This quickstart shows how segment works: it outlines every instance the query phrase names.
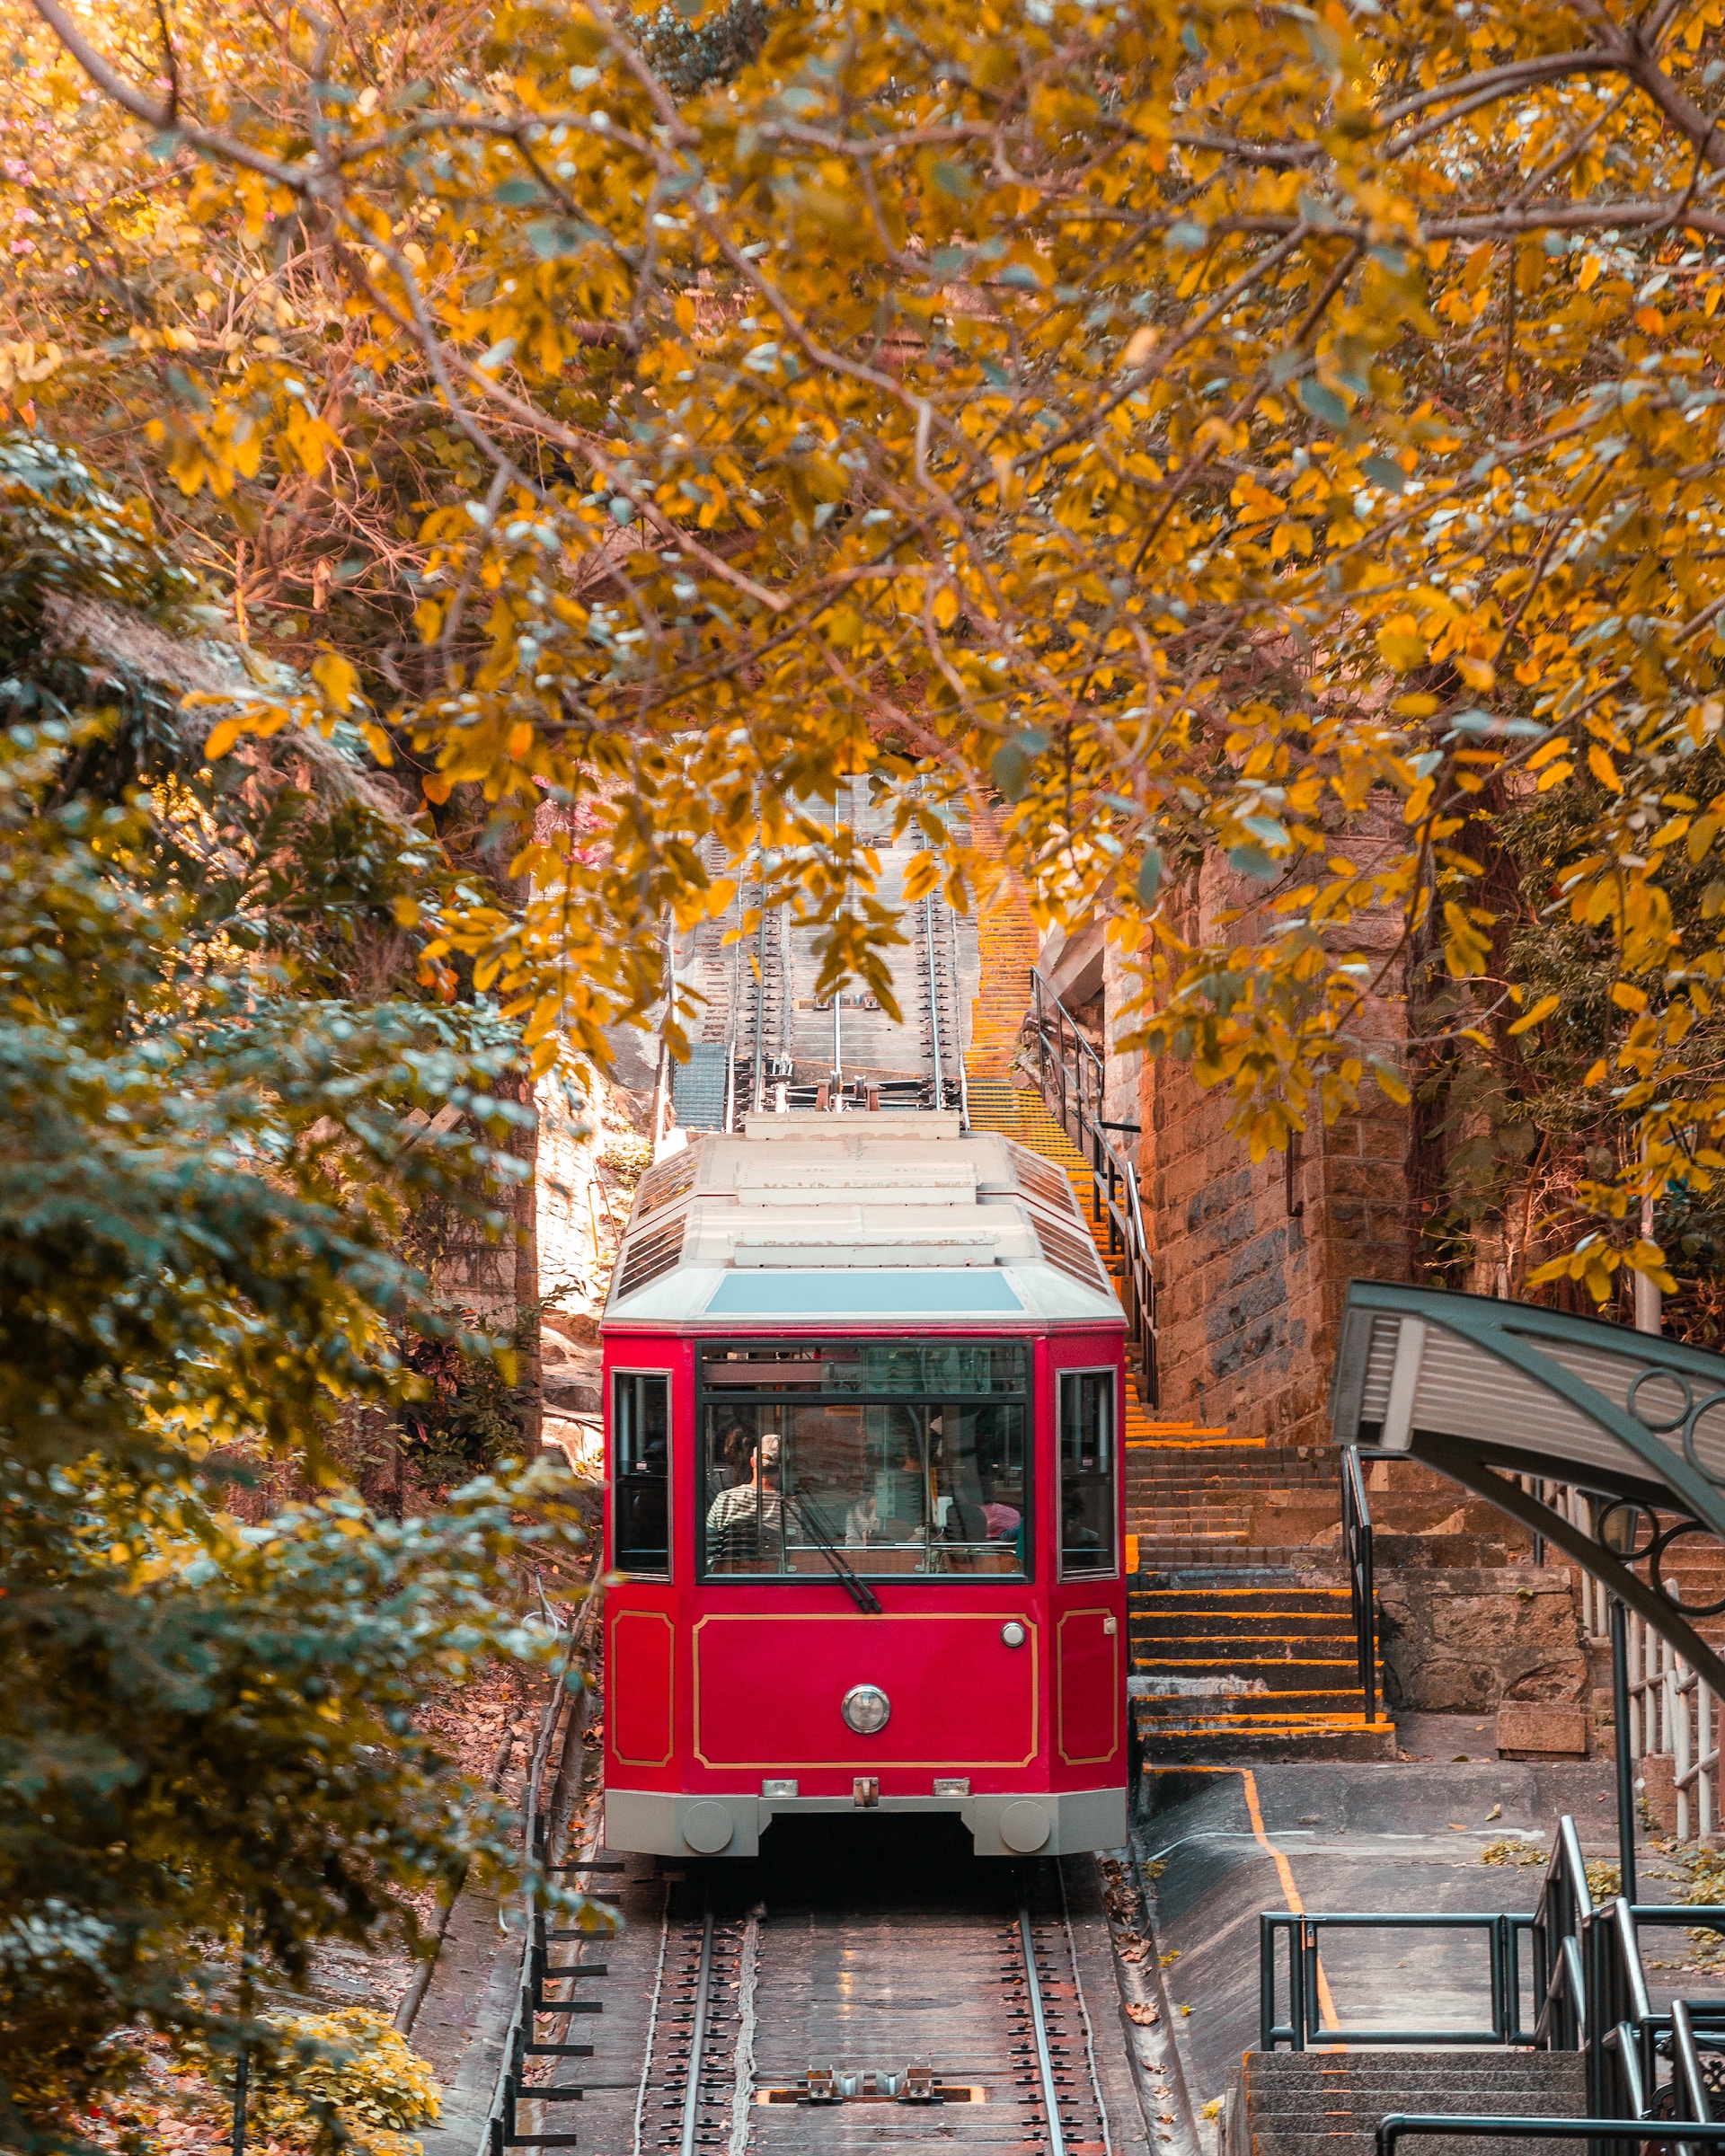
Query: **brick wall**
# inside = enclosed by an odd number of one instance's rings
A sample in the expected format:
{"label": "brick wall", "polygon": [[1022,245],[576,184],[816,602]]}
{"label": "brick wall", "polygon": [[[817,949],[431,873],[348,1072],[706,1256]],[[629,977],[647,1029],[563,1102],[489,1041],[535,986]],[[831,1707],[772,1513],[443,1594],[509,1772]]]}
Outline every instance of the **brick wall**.
{"label": "brick wall", "polygon": [[[1141,1179],[1157,1275],[1161,1418],[1228,1426],[1234,1434],[1291,1445],[1328,1443],[1327,1399],[1342,1304],[1350,1277],[1407,1279],[1411,1235],[1407,1171],[1410,1120],[1367,1081],[1359,1109],[1326,1127],[1316,1123],[1297,1143],[1290,1184],[1287,1158],[1279,1152],[1253,1165],[1245,1143],[1227,1132],[1227,1094],[1199,1088],[1187,1064],[1146,1062],[1141,1082]],[[1208,863],[1184,898],[1181,933],[1198,941],[1230,937],[1219,917],[1227,908],[1251,905],[1258,894],[1219,861]],[[1393,1053],[1404,1037],[1402,1004],[1393,993],[1369,1009],[1362,1024],[1374,1047]],[[1394,923],[1369,921],[1349,941],[1381,956],[1393,949]]]}

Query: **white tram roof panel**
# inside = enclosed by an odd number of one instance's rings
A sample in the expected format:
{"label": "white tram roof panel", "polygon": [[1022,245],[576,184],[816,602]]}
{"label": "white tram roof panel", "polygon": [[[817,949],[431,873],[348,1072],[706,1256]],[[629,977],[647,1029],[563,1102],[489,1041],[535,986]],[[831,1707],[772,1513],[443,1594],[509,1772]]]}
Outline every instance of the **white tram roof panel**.
{"label": "white tram roof panel", "polygon": [[643,1176],[614,1274],[606,1321],[726,1327],[746,1321],[813,1324],[900,1318],[934,1324],[974,1324],[978,1320],[1124,1325],[1124,1316],[1065,1174],[1053,1163],[995,1132],[965,1132],[956,1113],[836,1114],[815,1112],[747,1116],[742,1135],[703,1134]]}

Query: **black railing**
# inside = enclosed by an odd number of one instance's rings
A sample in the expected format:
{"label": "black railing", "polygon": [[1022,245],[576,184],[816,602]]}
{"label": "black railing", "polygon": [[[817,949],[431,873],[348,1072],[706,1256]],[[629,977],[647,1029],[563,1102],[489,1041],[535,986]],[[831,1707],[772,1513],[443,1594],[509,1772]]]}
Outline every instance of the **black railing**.
{"label": "black railing", "polygon": [[1032,971],[1032,1007],[1024,1022],[1022,1054],[1031,1062],[1043,1100],[1089,1166],[1092,1179],[1092,1217],[1096,1225],[1107,1227],[1110,1256],[1122,1268],[1117,1284],[1127,1317],[1128,1352],[1146,1405],[1154,1406],[1158,1394],[1155,1347],[1154,1271],[1136,1172],[1109,1134],[1128,1127],[1105,1118],[1105,1064],[1040,973]]}
{"label": "black railing", "polygon": [[[1533,2037],[1521,2022],[1519,1938],[1534,1925],[1530,1915],[1497,1913],[1311,1913],[1264,1912],[1260,1916],[1260,2049],[1303,2051],[1314,2045],[1469,2046],[1527,2045]],[[1486,1936],[1491,2025],[1463,2029],[1382,2028],[1330,2026],[1322,2020],[1319,1979],[1319,1934],[1324,1929],[1366,1931],[1482,1931]],[[1288,2019],[1276,2020],[1279,1984],[1278,1941],[1287,1939]]]}
{"label": "black railing", "polygon": [[[1620,2121],[1620,2131],[1609,2131],[1612,2121],[1581,2118],[1392,2114],[1379,2122],[1376,2140],[1377,2156],[1393,2156],[1402,2139],[1435,2136],[1458,2139],[1574,2141],[1604,2149],[1646,2150],[1659,2144],[1649,2137],[1645,2125]],[[1677,2148],[1713,2149],[1725,2141],[1725,2123],[1702,2126],[1681,2141],[1667,2136],[1667,2142]]]}
{"label": "black railing", "polygon": [[1342,1450],[1341,1483],[1344,1556],[1349,1570],[1353,1620],[1356,1636],[1358,1678],[1367,1719],[1375,1725],[1381,1719],[1377,1683],[1377,1613],[1375,1592],[1372,1518],[1359,1448],[1352,1445]]}
{"label": "black railing", "polygon": [[[518,2114],[520,2104],[557,2105],[582,2099],[584,2085],[528,2081],[529,2060],[590,2057],[591,2044],[540,2041],[538,2018],[600,2011],[600,2003],[553,1993],[547,1987],[562,1979],[605,1974],[604,1965],[565,1966],[550,1960],[551,1947],[588,1934],[554,1929],[531,1882],[522,1894],[522,1957],[514,2008],[505,2037],[487,2125],[484,2156],[502,2156],[507,2149],[572,2149],[577,2140],[571,2132],[523,2130]],[[622,1869],[615,1863],[574,1863],[560,1860],[562,1825],[579,1770],[588,1696],[585,1687],[572,1693],[567,1681],[571,1668],[583,1658],[598,1601],[590,1589],[579,1621],[569,1630],[535,1745],[523,1798],[523,1843],[534,1873],[571,1874]]]}
{"label": "black railing", "polygon": [[1531,1926],[1535,2010],[1534,2042],[1544,2049],[1582,2051],[1589,2046],[1589,1989],[1582,1957],[1582,1941],[1596,1913],[1574,1821],[1565,1815],[1561,1820]]}
{"label": "black railing", "polygon": [[[1323,2045],[1523,2046],[1584,2054],[1588,2120],[1522,2122],[1529,2137],[1615,2140],[1602,2129],[1615,2122],[1641,2122],[1639,2139],[1676,2150],[1710,2146],[1724,2133],[1673,2131],[1711,2121],[1713,2114],[1701,2054],[1725,2052],[1725,1999],[1676,1999],[1668,2012],[1650,2008],[1640,1935],[1644,1926],[1725,1931],[1725,1908],[1682,1904],[1632,1904],[1622,1897],[1595,1905],[1573,1819],[1562,1817],[1535,1913],[1266,1913],[1260,1917],[1260,2046],[1265,2051]],[[1472,2028],[1357,2028],[1324,2022],[1321,2010],[1320,1938],[1324,1929],[1440,1932],[1472,1930],[1486,1934],[1491,2024]],[[1488,2118],[1396,2117],[1385,2119],[1378,2135],[1381,2152],[1403,2136],[1452,2132],[1459,2138],[1494,2136],[1508,2123]],[[1530,1965],[1523,1969],[1522,1937],[1531,1940]],[[1287,2015],[1278,2019],[1285,1965]]]}

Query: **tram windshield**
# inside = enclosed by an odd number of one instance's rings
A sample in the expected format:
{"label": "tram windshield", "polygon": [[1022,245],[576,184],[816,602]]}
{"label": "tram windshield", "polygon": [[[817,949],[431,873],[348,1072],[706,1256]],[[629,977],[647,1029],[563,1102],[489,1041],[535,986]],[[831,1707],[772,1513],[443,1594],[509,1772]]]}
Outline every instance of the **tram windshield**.
{"label": "tram windshield", "polygon": [[702,1352],[703,1569],[710,1577],[826,1574],[832,1548],[859,1574],[1025,1577],[1028,1571],[1030,1351],[1017,1342],[870,1342],[811,1346],[710,1347]]}

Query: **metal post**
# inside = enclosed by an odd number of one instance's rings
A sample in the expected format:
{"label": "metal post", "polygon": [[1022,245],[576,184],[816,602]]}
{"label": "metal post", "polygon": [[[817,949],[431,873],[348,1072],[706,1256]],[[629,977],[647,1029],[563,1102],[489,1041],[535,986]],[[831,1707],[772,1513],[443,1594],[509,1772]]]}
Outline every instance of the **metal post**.
{"label": "metal post", "polygon": [[[1633,1307],[1635,1330],[1656,1336],[1662,1332],[1662,1291],[1649,1274],[1637,1271],[1633,1277]],[[1642,1197],[1640,1211],[1640,1231],[1642,1241],[1650,1242],[1654,1240],[1655,1204],[1652,1193]]]}
{"label": "metal post", "polygon": [[1621,1893],[1632,1905],[1637,1898],[1634,1845],[1634,1763],[1630,1742],[1626,1616],[1625,1605],[1618,1595],[1609,1597],[1609,1621],[1612,1656]]}
{"label": "metal post", "polygon": [[[242,2037],[236,2048],[234,2104],[231,2134],[231,2156],[244,2156],[246,2140],[250,2045]],[[248,1918],[242,1927],[238,2005],[242,2026],[250,2019],[253,2006],[252,1966],[256,1938],[255,1920]]]}

